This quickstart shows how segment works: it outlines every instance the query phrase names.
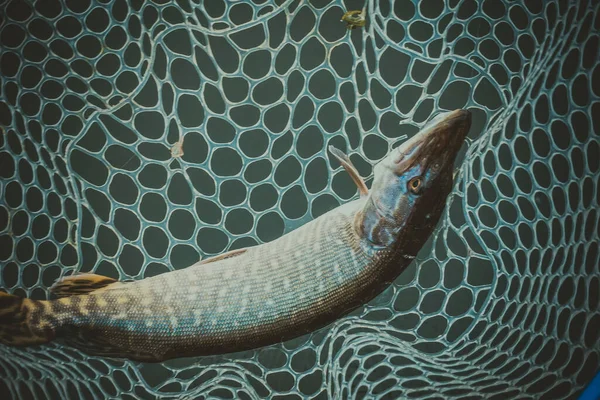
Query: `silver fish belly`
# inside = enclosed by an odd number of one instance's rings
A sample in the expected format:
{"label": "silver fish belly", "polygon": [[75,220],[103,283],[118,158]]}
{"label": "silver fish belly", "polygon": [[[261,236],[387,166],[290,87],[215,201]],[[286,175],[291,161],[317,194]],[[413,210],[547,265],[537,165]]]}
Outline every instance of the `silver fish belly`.
{"label": "silver fish belly", "polygon": [[[99,343],[99,348],[95,351],[147,360],[231,352],[252,348],[296,337],[330,323],[363,301],[364,293],[373,292],[372,285],[380,279],[372,269],[374,254],[366,254],[352,225],[356,213],[365,202],[361,199],[342,206],[274,241],[248,249],[244,254],[207,264],[197,264],[184,269],[83,296],[65,298],[57,317],[62,321],[61,328],[69,333],[64,338],[72,344],[85,350],[92,343]],[[83,308],[90,310],[85,316],[78,311]]]}

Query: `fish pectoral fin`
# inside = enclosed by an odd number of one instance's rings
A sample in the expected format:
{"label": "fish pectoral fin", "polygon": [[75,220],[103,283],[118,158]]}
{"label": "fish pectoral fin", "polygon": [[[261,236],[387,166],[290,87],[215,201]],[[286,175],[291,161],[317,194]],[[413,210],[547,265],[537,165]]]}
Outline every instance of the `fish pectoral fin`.
{"label": "fish pectoral fin", "polygon": [[243,248],[241,249],[237,249],[229,251],[219,255],[208,258],[199,262],[198,265],[205,264],[221,260],[238,256],[244,253],[248,250],[247,248]]}
{"label": "fish pectoral fin", "polygon": [[364,181],[352,163],[349,157],[344,153],[340,150],[330,145],[328,149],[332,155],[336,158],[348,173],[353,181],[357,186],[361,196],[366,196],[368,193],[368,189]]}
{"label": "fish pectoral fin", "polygon": [[55,284],[50,287],[49,291],[58,298],[68,297],[75,295],[87,294],[94,291],[105,288],[110,285],[117,283],[118,281],[112,278],[95,274],[83,273],[85,274],[77,274],[61,278]]}

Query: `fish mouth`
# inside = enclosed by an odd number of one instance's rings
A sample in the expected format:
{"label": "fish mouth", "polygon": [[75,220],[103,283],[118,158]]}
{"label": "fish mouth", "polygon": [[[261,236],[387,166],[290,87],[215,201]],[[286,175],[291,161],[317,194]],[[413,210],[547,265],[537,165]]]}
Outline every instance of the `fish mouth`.
{"label": "fish mouth", "polygon": [[463,124],[466,122],[470,123],[472,115],[469,110],[462,109],[458,109],[450,112],[445,112],[438,114],[429,121],[425,126],[421,132],[426,133],[432,130],[443,128],[452,128],[456,129],[460,127],[456,126]]}
{"label": "fish mouth", "polygon": [[403,171],[418,163],[425,168],[431,165],[443,168],[453,164],[456,157],[468,133],[471,126],[472,116],[470,111],[462,109],[458,109],[453,111],[439,114],[433,118],[415,135],[398,148],[398,154],[395,161],[397,165],[396,170],[398,174],[400,168]]}

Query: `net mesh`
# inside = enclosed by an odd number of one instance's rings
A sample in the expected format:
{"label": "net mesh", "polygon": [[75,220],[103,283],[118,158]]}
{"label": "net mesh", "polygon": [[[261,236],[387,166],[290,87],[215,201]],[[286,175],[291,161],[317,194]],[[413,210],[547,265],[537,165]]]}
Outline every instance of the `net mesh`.
{"label": "net mesh", "polygon": [[598,179],[600,116],[599,11],[598,1],[402,0],[368,1],[368,26],[348,32],[339,20],[345,10],[362,8],[362,2],[278,0],[229,1],[51,0],[32,2],[0,0],[0,126],[0,251],[2,288],[22,296],[47,299],[47,288],[61,275],[71,271],[91,271],[124,280],[142,278],[185,267],[209,255],[272,240],[356,196],[356,189],[345,172],[325,153],[328,144],[347,150],[362,176],[370,180],[373,164],[417,131],[439,109],[470,108],[474,127],[458,180],[440,227],[415,262],[391,287],[367,305],[325,329],[285,343],[235,355],[174,360],[156,365],[87,356],[60,343],[25,349],[0,347],[0,390],[13,398],[358,398],[569,398],[591,379],[599,365]]}

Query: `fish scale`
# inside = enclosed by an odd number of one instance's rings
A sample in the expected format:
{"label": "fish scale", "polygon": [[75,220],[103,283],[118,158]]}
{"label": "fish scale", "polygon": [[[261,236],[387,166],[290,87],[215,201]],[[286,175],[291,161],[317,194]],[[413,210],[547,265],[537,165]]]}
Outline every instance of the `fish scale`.
{"label": "fish scale", "polygon": [[[352,228],[352,222],[356,214],[364,205],[365,199],[360,199],[333,210],[323,216],[272,242],[257,246],[238,256],[207,264],[198,264],[175,272],[121,285],[117,288],[81,296],[81,301],[75,303],[75,297],[61,299],[64,305],[71,303],[73,307],[62,307],[56,318],[63,322],[56,328],[84,332],[93,326],[94,336],[97,328],[102,327],[106,337],[102,339],[109,352],[116,352],[133,358],[150,359],[184,351],[192,351],[196,354],[206,354],[244,350],[249,340],[256,340],[256,330],[261,332],[259,341],[275,337],[281,340],[298,334],[298,329],[313,330],[310,322],[339,309],[346,310],[356,302],[356,295],[364,285],[366,272],[373,263],[374,255],[366,255],[358,244],[360,239]],[[85,316],[80,312],[88,302],[105,302],[105,307],[96,307]],[[279,324],[279,329],[271,330],[265,328]],[[244,302],[246,312],[238,312]],[[301,275],[320,279],[301,279]],[[195,297],[195,301],[189,301],[190,294]],[[79,347],[79,342],[71,342],[74,346]],[[338,263],[345,267],[336,269]]]}

